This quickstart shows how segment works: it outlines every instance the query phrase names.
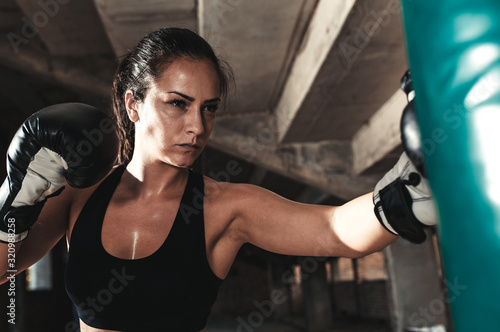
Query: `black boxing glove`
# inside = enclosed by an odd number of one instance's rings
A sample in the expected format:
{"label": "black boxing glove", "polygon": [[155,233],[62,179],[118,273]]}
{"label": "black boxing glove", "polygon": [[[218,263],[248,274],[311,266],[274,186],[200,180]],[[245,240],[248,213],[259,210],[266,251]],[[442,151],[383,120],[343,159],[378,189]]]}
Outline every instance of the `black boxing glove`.
{"label": "black boxing glove", "polygon": [[420,135],[414,107],[414,92],[411,80],[410,71],[407,71],[401,81],[401,87],[407,95],[409,103],[405,108],[401,121],[401,129],[402,143],[405,151],[396,164],[376,185],[373,198],[375,206],[375,213],[380,222],[389,232],[402,237],[414,243],[420,243],[426,240],[425,227],[436,225],[437,221],[437,213],[425,172]]}
{"label": "black boxing glove", "polygon": [[95,108],[84,104],[68,103],[47,107],[31,115],[17,131],[9,147],[7,155],[7,177],[0,189],[0,242],[19,242],[26,238],[31,227],[37,219],[47,198],[60,194],[66,183],[75,188],[84,188],[95,184],[107,174],[115,163],[118,152],[118,139],[114,122],[103,113]]}
{"label": "black boxing glove", "polygon": [[415,93],[412,82],[410,70],[407,70],[401,80],[401,87],[407,96],[408,103],[403,111],[400,126],[402,144],[409,158],[421,174],[425,177],[427,177],[424,162],[424,157],[421,142],[421,137],[420,130],[418,125],[414,99]]}
{"label": "black boxing glove", "polygon": [[373,199],[375,206],[375,213],[379,221],[389,232],[402,237],[414,243],[420,243],[426,240],[426,235],[423,229],[427,226],[434,226],[437,222],[437,214],[428,181],[419,172],[409,159],[406,153],[403,153],[396,164],[377,184],[374,190]]}

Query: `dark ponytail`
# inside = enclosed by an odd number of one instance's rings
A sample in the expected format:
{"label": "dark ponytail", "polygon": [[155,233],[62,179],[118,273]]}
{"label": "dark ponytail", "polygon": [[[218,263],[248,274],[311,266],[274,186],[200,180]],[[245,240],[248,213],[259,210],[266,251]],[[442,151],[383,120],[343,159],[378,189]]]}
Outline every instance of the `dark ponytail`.
{"label": "dark ponytail", "polygon": [[218,76],[220,93],[222,98],[226,97],[233,78],[231,69],[227,63],[217,57],[209,44],[201,37],[188,29],[176,28],[162,28],[151,33],[142,39],[131,52],[127,54],[118,67],[113,84],[113,108],[116,119],[120,141],[120,148],[119,163],[124,164],[129,162],[133,155],[135,129],[134,124],[128,117],[125,105],[125,93],[130,89],[136,101],[143,101],[152,82],[161,75],[162,71],[175,60],[183,58],[190,58],[194,60],[208,60],[213,64]]}

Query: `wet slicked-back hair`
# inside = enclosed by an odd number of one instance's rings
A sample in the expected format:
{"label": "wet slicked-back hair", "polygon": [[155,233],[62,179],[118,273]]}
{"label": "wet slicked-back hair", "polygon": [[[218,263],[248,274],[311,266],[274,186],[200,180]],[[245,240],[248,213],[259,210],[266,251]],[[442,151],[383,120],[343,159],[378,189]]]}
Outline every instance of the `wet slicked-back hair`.
{"label": "wet slicked-back hair", "polygon": [[179,28],[162,28],[147,35],[126,55],[120,64],[115,75],[113,85],[113,108],[116,119],[120,141],[120,147],[119,162],[124,164],[129,162],[133,155],[135,129],[134,124],[128,117],[125,105],[125,95],[128,90],[132,91],[134,98],[138,101],[143,101],[150,86],[154,80],[159,78],[166,67],[176,60],[186,58],[196,60],[207,60],[214,65],[219,81],[219,90],[222,99],[227,96],[230,85],[233,81],[232,71],[228,64],[217,57],[212,48],[202,37],[190,30]]}

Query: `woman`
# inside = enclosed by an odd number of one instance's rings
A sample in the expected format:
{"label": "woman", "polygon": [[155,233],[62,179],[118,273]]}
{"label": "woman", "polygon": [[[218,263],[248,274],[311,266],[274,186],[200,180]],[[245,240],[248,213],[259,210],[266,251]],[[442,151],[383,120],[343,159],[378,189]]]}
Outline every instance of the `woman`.
{"label": "woman", "polygon": [[[204,331],[207,318],[221,282],[226,276],[240,247],[247,242],[269,251],[289,255],[358,257],[380,250],[395,240],[398,227],[383,220],[383,227],[375,215],[371,192],[340,207],[306,205],[290,201],[258,187],[245,184],[219,183],[188,170],[205,146],[214,126],[217,111],[226,95],[230,75],[205,41],[189,29],[159,29],[145,37],[121,63],[115,77],[113,101],[120,137],[120,164],[102,182],[85,189],[66,188],[58,197],[48,199],[28,237],[16,245],[17,271],[22,271],[42,257],[66,234],[69,247],[69,258],[66,276],[66,289],[79,314],[81,331]],[[328,244],[317,242],[325,237],[329,239]],[[0,265],[7,270],[4,257]],[[7,245],[2,244],[3,253]]]}

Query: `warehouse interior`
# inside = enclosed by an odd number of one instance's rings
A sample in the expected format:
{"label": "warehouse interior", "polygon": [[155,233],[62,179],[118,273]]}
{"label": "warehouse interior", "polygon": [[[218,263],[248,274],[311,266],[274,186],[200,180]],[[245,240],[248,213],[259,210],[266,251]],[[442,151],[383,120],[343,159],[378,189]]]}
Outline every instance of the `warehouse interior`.
{"label": "warehouse interior", "polygon": [[[399,124],[407,100],[399,82],[408,67],[399,1],[391,0],[96,0],[3,0],[0,4],[0,59],[1,85],[0,127],[1,175],[5,176],[5,153],[15,131],[30,114],[49,105],[68,102],[82,102],[111,113],[111,86],[117,64],[142,36],[158,28],[168,26],[189,28],[204,37],[234,70],[236,86],[221,113],[207,147],[193,168],[216,180],[258,185],[289,199],[309,204],[340,205],[358,196],[372,191],[376,183],[394,164],[402,151]],[[428,240],[419,246],[400,239],[382,251],[359,259],[285,256],[270,253],[250,245],[243,247],[222,287],[207,326],[207,332],[238,331],[311,331],[453,331],[449,310],[449,293],[444,290],[447,282],[442,272],[438,244],[433,229],[428,229]],[[64,290],[64,269],[67,253],[66,242],[62,240],[48,256],[17,278],[18,299],[17,324],[13,326],[1,319],[1,331],[78,331],[71,303]],[[1,295],[0,304],[4,309],[8,299]],[[8,285],[1,285],[0,292],[6,294]],[[458,293],[464,290],[455,284]]]}

